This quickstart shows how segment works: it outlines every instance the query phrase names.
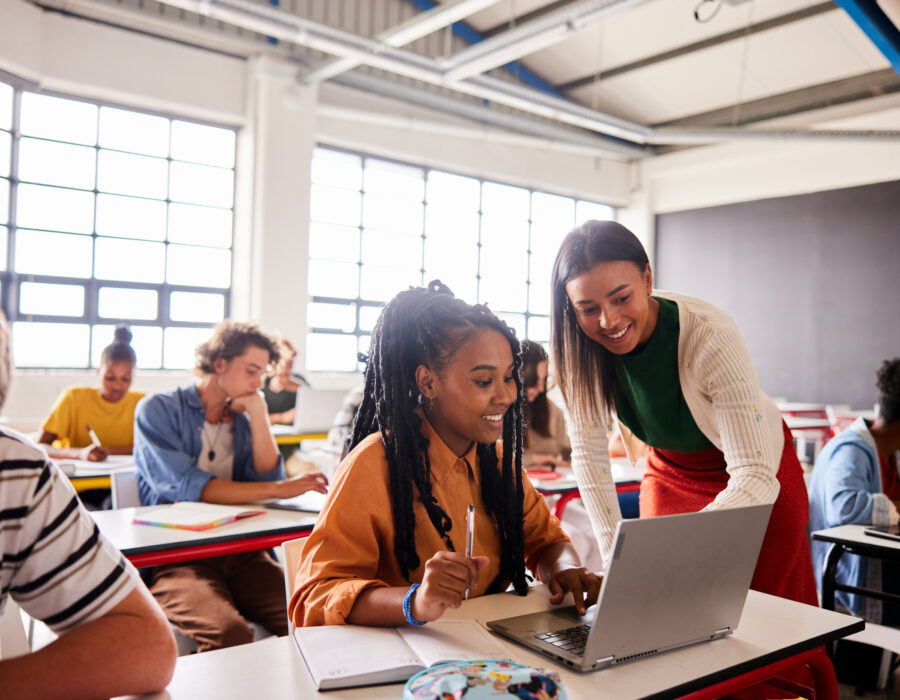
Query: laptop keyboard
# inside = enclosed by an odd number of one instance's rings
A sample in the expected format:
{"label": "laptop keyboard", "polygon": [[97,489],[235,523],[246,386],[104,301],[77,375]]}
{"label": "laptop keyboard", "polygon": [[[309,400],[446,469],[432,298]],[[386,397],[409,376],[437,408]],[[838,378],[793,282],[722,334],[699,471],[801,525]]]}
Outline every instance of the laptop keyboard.
{"label": "laptop keyboard", "polygon": [[591,626],[590,624],[583,624],[577,626],[552,632],[535,635],[536,638],[576,655],[582,655],[584,650]]}

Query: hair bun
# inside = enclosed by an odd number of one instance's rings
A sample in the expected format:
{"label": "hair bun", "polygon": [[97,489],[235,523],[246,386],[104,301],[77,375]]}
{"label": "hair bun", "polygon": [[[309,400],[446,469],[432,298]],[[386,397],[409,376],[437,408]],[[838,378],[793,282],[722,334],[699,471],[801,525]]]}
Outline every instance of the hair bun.
{"label": "hair bun", "polygon": [[114,342],[128,345],[132,342],[133,334],[128,325],[121,324],[116,326],[114,334]]}

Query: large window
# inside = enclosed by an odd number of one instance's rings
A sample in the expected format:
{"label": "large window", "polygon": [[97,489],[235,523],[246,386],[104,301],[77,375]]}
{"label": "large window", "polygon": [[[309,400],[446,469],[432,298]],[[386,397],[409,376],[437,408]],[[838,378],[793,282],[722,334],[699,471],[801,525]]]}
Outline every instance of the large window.
{"label": "large window", "polygon": [[356,371],[358,352],[366,352],[380,307],[400,290],[438,278],[469,303],[486,303],[522,337],[543,342],[549,340],[550,276],[558,245],[575,223],[591,219],[612,219],[615,211],[606,205],[321,147],[315,150],[312,166],[309,284],[310,302],[307,311],[307,369],[314,371]]}
{"label": "large window", "polygon": [[209,335],[209,328],[228,314],[230,303],[235,142],[235,130],[18,89],[0,82],[0,303],[13,324],[15,364],[20,367],[96,367],[102,349],[111,342],[115,323],[131,324],[139,368],[185,368],[193,365],[193,348]]}

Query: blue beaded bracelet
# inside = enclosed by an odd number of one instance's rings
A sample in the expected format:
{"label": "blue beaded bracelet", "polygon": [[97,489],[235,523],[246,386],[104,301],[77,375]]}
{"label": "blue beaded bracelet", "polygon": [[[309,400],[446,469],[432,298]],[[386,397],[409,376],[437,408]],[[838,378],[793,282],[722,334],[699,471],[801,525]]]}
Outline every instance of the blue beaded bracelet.
{"label": "blue beaded bracelet", "polygon": [[427,621],[420,621],[416,620],[411,611],[411,601],[413,596],[420,585],[419,583],[413,583],[405,594],[402,605],[404,616],[407,622],[412,625],[419,626],[427,624]]}

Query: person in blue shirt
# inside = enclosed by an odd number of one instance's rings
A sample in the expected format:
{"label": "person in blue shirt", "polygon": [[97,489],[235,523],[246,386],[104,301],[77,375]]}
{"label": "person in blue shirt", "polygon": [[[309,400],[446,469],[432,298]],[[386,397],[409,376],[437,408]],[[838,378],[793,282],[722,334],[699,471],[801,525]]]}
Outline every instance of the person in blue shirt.
{"label": "person in blue shirt", "polygon": [[[250,503],[275,498],[289,498],[310,490],[325,492],[327,482],[322,474],[307,474],[286,480],[282,459],[271,434],[266,404],[260,390],[268,370],[279,358],[278,342],[254,324],[225,321],[216,328],[212,337],[197,349],[196,384],[142,399],[136,410],[134,451],[140,500],[144,506],[190,500],[224,504]],[[274,634],[287,634],[286,605],[282,571],[269,552],[257,551],[204,559],[188,563],[153,567],[148,574],[149,588],[172,623],[202,651],[250,642],[254,635],[246,620],[260,624]]]}
{"label": "person in blue shirt", "polygon": [[[810,489],[809,532],[849,524],[878,525],[896,525],[900,519],[897,506],[900,501],[900,478],[898,474],[900,442],[900,357],[885,361],[877,372],[878,408],[876,420],[871,421],[861,417],[825,445],[815,462]],[[900,593],[900,568],[890,563],[845,553],[837,565],[836,581],[853,586]],[[838,591],[835,597],[836,603],[850,612],[875,623],[900,626],[900,606],[871,598]],[[817,587],[821,590],[824,563],[830,544],[813,540],[812,549]]]}

